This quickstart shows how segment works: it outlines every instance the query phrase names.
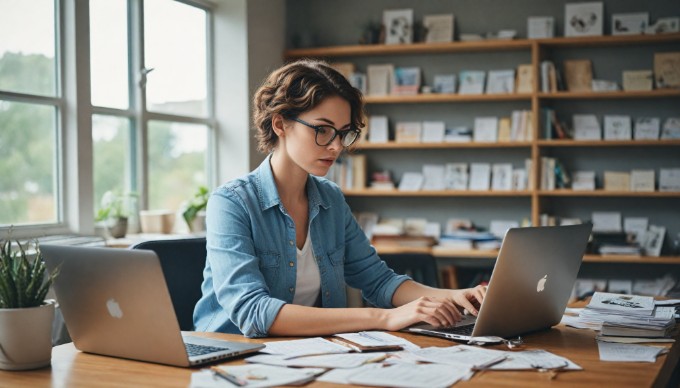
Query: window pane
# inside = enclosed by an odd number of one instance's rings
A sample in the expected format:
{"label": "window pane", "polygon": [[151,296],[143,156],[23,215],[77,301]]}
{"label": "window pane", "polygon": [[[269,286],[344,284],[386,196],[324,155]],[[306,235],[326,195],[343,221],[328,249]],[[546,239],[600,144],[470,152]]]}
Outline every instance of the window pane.
{"label": "window pane", "polygon": [[206,12],[198,8],[170,0],[148,0],[144,2],[145,42],[145,67],[154,70],[148,74],[146,91],[148,111],[205,117],[207,113],[206,103],[207,99],[206,36]]}
{"label": "window pane", "polygon": [[130,192],[131,153],[130,148],[130,123],[128,119],[111,116],[99,115],[93,115],[92,135],[93,143],[93,164],[94,195],[95,215],[104,193],[109,190],[121,193]]}
{"label": "window pane", "polygon": [[149,125],[149,150],[148,154],[149,176],[149,208],[154,210],[163,209],[174,211],[178,210],[182,202],[191,198],[200,185],[207,185],[206,162],[208,127],[198,124],[189,124],[152,121]]}
{"label": "window pane", "polygon": [[39,95],[56,96],[55,27],[55,21],[54,0],[0,0],[0,90]]}
{"label": "window pane", "polygon": [[57,212],[55,184],[56,135],[56,111],[54,107],[23,103],[10,102],[0,100],[0,189],[0,225],[36,224],[41,223],[53,223],[57,221]]}
{"label": "window pane", "polygon": [[126,0],[90,0],[90,39],[92,104],[96,106],[127,109],[129,105],[128,80],[128,61],[127,4]]}

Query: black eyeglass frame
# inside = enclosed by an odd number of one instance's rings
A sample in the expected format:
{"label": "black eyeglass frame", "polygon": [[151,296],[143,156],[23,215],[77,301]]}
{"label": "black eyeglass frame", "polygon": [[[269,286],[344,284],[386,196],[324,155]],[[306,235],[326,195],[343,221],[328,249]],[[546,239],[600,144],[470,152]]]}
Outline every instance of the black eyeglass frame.
{"label": "black eyeglass frame", "polygon": [[[303,120],[297,117],[290,118],[290,119],[306,126],[310,128],[315,130],[315,143],[319,146],[327,146],[333,142],[337,136],[340,136],[342,146],[346,148],[354,144],[359,137],[361,131],[355,128],[351,128],[346,130],[339,130],[332,126],[327,124],[321,125],[314,125]],[[318,140],[318,136],[319,132],[324,129],[330,129],[334,130],[333,136],[324,144],[320,144]],[[351,133],[355,133],[356,135],[349,144],[345,144],[344,139]]]}

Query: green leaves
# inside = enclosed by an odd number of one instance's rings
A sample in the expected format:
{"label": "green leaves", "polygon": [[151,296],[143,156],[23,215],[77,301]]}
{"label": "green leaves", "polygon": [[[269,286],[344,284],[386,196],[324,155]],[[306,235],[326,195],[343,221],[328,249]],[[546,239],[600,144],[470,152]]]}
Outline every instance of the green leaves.
{"label": "green leaves", "polygon": [[199,186],[194,196],[188,203],[186,208],[183,213],[183,217],[187,223],[187,225],[191,228],[192,223],[199,211],[200,211],[206,208],[209,196],[209,191],[207,187],[203,186]]}
{"label": "green leaves", "polygon": [[12,240],[8,239],[0,243],[0,308],[21,308],[36,307],[42,305],[45,297],[54,279],[58,274],[58,269],[45,276],[46,268],[37,241],[34,244],[35,258],[31,261],[27,252],[28,242],[25,246],[15,240],[17,248],[12,250]]}

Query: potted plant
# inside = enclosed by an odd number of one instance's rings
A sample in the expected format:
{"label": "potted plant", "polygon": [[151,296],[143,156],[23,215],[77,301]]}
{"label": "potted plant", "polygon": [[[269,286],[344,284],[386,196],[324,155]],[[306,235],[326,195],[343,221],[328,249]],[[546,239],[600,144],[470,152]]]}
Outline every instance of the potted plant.
{"label": "potted plant", "polygon": [[49,365],[51,361],[52,341],[51,334],[55,308],[55,300],[45,300],[46,295],[59,270],[54,271],[45,276],[46,269],[37,241],[34,245],[35,256],[31,262],[27,251],[29,244],[23,245],[17,241],[0,241],[0,369],[9,370],[20,370],[40,368]]}
{"label": "potted plant", "polygon": [[188,201],[182,214],[184,219],[188,226],[190,231],[193,232],[201,231],[205,229],[204,221],[205,221],[204,211],[207,205],[208,199],[210,194],[208,188],[204,186],[199,186],[193,197]]}
{"label": "potted plant", "polygon": [[112,238],[124,238],[127,232],[129,211],[128,212],[129,202],[129,197],[133,194],[128,194],[124,195],[115,191],[106,191],[102,197],[99,209],[96,214],[95,221],[104,223]]}

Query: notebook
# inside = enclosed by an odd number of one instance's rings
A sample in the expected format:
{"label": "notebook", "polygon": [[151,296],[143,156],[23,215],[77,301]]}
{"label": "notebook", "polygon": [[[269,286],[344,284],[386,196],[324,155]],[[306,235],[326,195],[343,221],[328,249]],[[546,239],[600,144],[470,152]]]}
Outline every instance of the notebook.
{"label": "notebook", "polygon": [[180,330],[158,257],[153,251],[109,248],[75,247],[43,244],[40,248],[49,271],[61,267],[53,285],[68,331],[74,342],[76,348],[84,352],[178,366],[193,366],[254,352],[265,347],[261,344],[219,340],[190,336]]}
{"label": "notebook", "polygon": [[565,226],[513,228],[509,229],[504,238],[489,283],[486,295],[477,317],[468,315],[453,328],[438,328],[428,325],[418,325],[410,327],[407,331],[461,341],[469,341],[474,337],[494,336],[507,338],[531,332],[549,328],[560,322],[577,276],[591,230],[592,223]]}

